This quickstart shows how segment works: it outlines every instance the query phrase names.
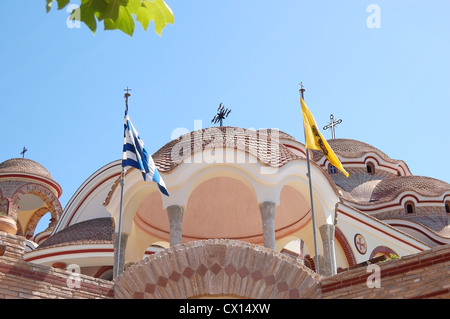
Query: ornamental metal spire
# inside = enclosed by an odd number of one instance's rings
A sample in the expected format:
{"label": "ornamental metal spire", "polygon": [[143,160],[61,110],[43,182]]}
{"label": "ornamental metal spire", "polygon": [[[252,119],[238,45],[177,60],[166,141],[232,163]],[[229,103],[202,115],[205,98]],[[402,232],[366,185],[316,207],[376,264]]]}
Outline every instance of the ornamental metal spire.
{"label": "ornamental metal spire", "polygon": [[330,116],[330,123],[322,128],[325,130],[331,129],[332,137],[332,139],[335,139],[335,126],[336,126],[341,123],[342,123],[342,120],[340,119],[336,121],[334,121],[334,117],[332,113]]}
{"label": "ornamental metal spire", "polygon": [[217,113],[211,121],[211,123],[218,124],[216,123],[220,122],[220,127],[224,126],[223,125],[223,120],[230,114],[231,110],[227,109],[225,109],[223,104],[221,102],[220,104]]}

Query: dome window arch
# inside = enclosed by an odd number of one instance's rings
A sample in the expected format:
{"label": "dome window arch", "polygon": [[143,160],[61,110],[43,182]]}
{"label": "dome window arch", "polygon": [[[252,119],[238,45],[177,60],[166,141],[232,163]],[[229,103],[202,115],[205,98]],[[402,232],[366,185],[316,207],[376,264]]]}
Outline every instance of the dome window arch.
{"label": "dome window arch", "polygon": [[329,170],[328,168],[329,174],[337,174],[337,170],[335,166],[331,164],[329,164]]}
{"label": "dome window arch", "polygon": [[445,202],[445,212],[449,214],[450,214],[450,200],[449,200]]}
{"label": "dome window arch", "polygon": [[366,165],[366,169],[368,174],[373,175],[375,174],[375,166],[372,162],[368,162]]}
{"label": "dome window arch", "polygon": [[415,213],[415,206],[413,202],[411,201],[407,201],[405,204],[405,211],[407,214],[411,214]]}

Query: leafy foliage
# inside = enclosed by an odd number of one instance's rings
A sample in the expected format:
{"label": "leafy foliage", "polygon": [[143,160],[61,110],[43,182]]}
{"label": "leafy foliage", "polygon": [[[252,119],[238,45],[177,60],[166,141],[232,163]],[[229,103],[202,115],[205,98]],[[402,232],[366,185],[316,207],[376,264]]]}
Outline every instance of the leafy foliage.
{"label": "leafy foliage", "polygon": [[[87,25],[94,34],[97,29],[97,23],[103,21],[105,30],[111,30],[118,29],[132,37],[135,27],[133,14],[146,31],[151,21],[155,22],[154,23],[155,32],[161,36],[162,31],[168,23],[174,24],[174,16],[169,6],[162,0],[81,0],[81,4],[73,11],[71,16],[75,19],[80,21]],[[69,4],[70,0],[46,0],[46,9],[48,13],[51,9],[53,2],[57,2],[57,9],[60,10],[64,8]]]}

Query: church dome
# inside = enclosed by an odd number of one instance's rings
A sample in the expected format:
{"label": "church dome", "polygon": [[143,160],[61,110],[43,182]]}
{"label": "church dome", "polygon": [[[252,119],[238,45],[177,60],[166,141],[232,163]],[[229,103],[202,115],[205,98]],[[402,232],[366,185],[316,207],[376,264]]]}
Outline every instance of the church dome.
{"label": "church dome", "polygon": [[73,245],[111,244],[112,244],[112,235],[114,232],[113,220],[109,217],[99,218],[83,221],[70,226],[54,234],[42,243],[36,250],[41,250],[45,248]]}
{"label": "church dome", "polygon": [[[155,153],[153,157],[155,164],[160,172],[169,172],[176,168],[182,161],[197,152],[217,148],[230,148],[245,152],[256,157],[263,165],[273,167],[281,167],[290,161],[300,158],[279,141],[282,139],[296,141],[293,137],[286,133],[278,131],[276,135],[270,130],[262,130],[256,131],[247,129],[231,127],[212,127],[191,132],[177,138],[168,143]],[[278,147],[271,147],[275,144]]]}
{"label": "church dome", "polygon": [[50,173],[40,164],[34,161],[29,159],[19,158],[13,158],[0,163],[0,174],[13,174],[15,173],[31,175],[42,177],[54,181]]}
{"label": "church dome", "polygon": [[[375,147],[366,143],[357,140],[349,139],[331,139],[327,141],[330,146],[336,154],[341,156],[344,158],[359,158],[363,157],[368,153],[375,153],[386,162],[395,163],[399,162],[398,160],[392,159],[386,154]],[[319,160],[324,156],[323,152],[319,151],[313,151],[315,161]]]}
{"label": "church dome", "polygon": [[450,184],[440,180],[428,177],[420,176],[403,176],[399,177],[384,179],[379,182],[373,190],[371,201],[379,201],[383,202],[392,200],[403,192],[410,191],[425,197],[438,197],[450,190]]}

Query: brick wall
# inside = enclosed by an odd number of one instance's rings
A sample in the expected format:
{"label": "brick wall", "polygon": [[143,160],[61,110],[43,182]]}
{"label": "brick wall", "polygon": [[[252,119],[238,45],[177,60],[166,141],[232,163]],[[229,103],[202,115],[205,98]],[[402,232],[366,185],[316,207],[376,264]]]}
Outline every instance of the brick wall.
{"label": "brick wall", "polygon": [[195,298],[209,295],[231,297],[263,299],[279,298],[284,299],[295,299],[304,298],[313,299],[320,298],[319,276],[296,260],[290,257],[261,246],[239,241],[223,239],[210,239],[208,240],[191,242],[181,245],[176,245],[152,255],[129,267],[116,279],[115,292],[116,298],[131,299],[152,299]]}
{"label": "brick wall", "polygon": [[113,282],[99,279],[67,271],[26,262],[23,259],[25,244],[25,238],[20,236],[14,236],[0,231],[0,299],[54,299],[58,298],[67,299],[82,298],[86,299],[103,298],[114,298]]}
{"label": "brick wall", "polygon": [[[321,279],[322,292],[323,299],[333,299],[337,298],[348,299],[356,298],[371,299],[436,298],[450,298],[450,245],[438,246],[430,250],[421,253],[387,261],[371,265],[372,269],[365,266],[342,272],[334,276]],[[377,286],[377,274],[379,281]]]}
{"label": "brick wall", "polygon": [[212,294],[257,298],[319,298],[330,299],[341,298],[345,299],[358,298],[372,299],[421,298],[443,298],[450,299],[450,245],[438,246],[421,253],[375,264],[368,265],[374,269],[363,266],[349,269],[330,277],[322,278],[291,258],[264,248],[246,243],[228,240],[211,240],[176,246],[144,260],[129,268],[120,276],[118,284],[84,275],[77,275],[62,269],[51,268],[23,261],[25,238],[0,232],[0,299],[57,298],[69,299],[80,298],[88,299],[137,298],[191,297]]}

